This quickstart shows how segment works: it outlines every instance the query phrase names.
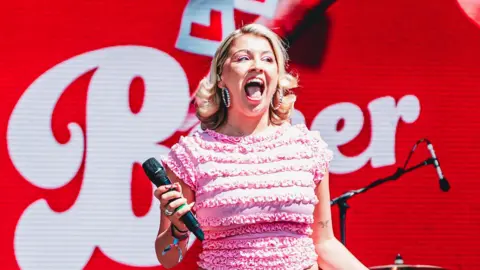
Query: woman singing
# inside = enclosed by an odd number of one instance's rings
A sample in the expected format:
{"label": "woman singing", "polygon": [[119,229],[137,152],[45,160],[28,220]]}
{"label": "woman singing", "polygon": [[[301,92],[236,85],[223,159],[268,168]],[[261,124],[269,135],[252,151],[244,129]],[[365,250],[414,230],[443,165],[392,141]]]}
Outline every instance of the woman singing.
{"label": "woman singing", "polygon": [[[159,261],[166,269],[175,266],[187,251],[188,230],[179,218],[192,208],[205,234],[198,265],[200,269],[358,269],[367,269],[335,238],[331,224],[328,166],[333,154],[317,132],[309,131],[305,125],[291,125],[289,119],[296,97],[289,89],[297,87],[297,79],[286,72],[287,54],[282,42],[272,31],[261,25],[246,25],[230,34],[220,45],[213,58],[209,76],[202,81],[196,94],[197,115],[202,125],[202,131],[181,139],[162,160],[173,186],[162,186],[155,190],[155,195],[160,201],[162,216],[158,235],[155,242],[156,253]],[[176,191],[165,192],[174,187]]]}

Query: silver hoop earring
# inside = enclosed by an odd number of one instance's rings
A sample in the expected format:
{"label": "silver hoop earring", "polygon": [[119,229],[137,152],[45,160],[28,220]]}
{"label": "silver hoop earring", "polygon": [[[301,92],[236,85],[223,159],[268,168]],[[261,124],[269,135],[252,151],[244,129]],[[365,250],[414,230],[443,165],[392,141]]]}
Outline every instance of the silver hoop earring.
{"label": "silver hoop earring", "polygon": [[277,91],[279,96],[278,101],[278,102],[277,106],[274,106],[273,102],[274,98],[272,98],[271,103],[271,107],[272,105],[273,110],[278,110],[282,104],[284,95],[283,94],[283,89],[282,91],[281,89]]}
{"label": "silver hoop earring", "polygon": [[222,98],[224,103],[227,108],[230,107],[231,103],[230,95],[228,89],[226,88],[222,88]]}

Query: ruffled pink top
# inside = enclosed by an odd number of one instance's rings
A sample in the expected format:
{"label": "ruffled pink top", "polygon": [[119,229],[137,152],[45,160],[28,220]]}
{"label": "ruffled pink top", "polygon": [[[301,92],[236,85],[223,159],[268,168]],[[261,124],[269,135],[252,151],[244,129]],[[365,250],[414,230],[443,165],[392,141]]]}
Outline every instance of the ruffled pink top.
{"label": "ruffled pink top", "polygon": [[291,125],[287,123],[277,127],[274,131],[241,137],[234,137],[223,135],[211,130],[195,133],[191,136],[181,138],[162,161],[196,193],[196,203],[194,208],[198,220],[205,234],[202,251],[199,257],[198,265],[204,269],[304,269],[316,264],[317,257],[311,237],[314,207],[319,202],[314,190],[324,175],[332,158],[332,154],[318,132],[309,131],[305,125]]}

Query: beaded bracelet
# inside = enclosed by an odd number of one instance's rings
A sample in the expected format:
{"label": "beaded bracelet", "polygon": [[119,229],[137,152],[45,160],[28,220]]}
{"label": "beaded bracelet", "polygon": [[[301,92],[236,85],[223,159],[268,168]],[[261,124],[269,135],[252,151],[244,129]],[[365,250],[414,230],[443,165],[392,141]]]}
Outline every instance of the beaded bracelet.
{"label": "beaded bracelet", "polygon": [[[170,228],[171,234],[174,239],[173,243],[167,246],[162,252],[162,256],[164,255],[168,252],[174,247],[176,247],[178,251],[179,254],[178,263],[182,261],[183,257],[181,247],[179,247],[179,243],[189,238],[189,236],[188,231],[183,231],[178,229],[175,225],[171,224]],[[174,229],[181,233],[182,233],[182,235],[178,237],[176,235],[175,237]]]}

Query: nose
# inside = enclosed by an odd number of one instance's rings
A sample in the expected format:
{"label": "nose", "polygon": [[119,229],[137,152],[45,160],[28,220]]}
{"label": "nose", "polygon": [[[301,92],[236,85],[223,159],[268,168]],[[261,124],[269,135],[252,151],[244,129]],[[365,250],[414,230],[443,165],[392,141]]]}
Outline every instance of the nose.
{"label": "nose", "polygon": [[258,72],[261,73],[263,72],[263,68],[261,60],[257,59],[254,61],[252,61],[253,63],[250,69],[252,71]]}

